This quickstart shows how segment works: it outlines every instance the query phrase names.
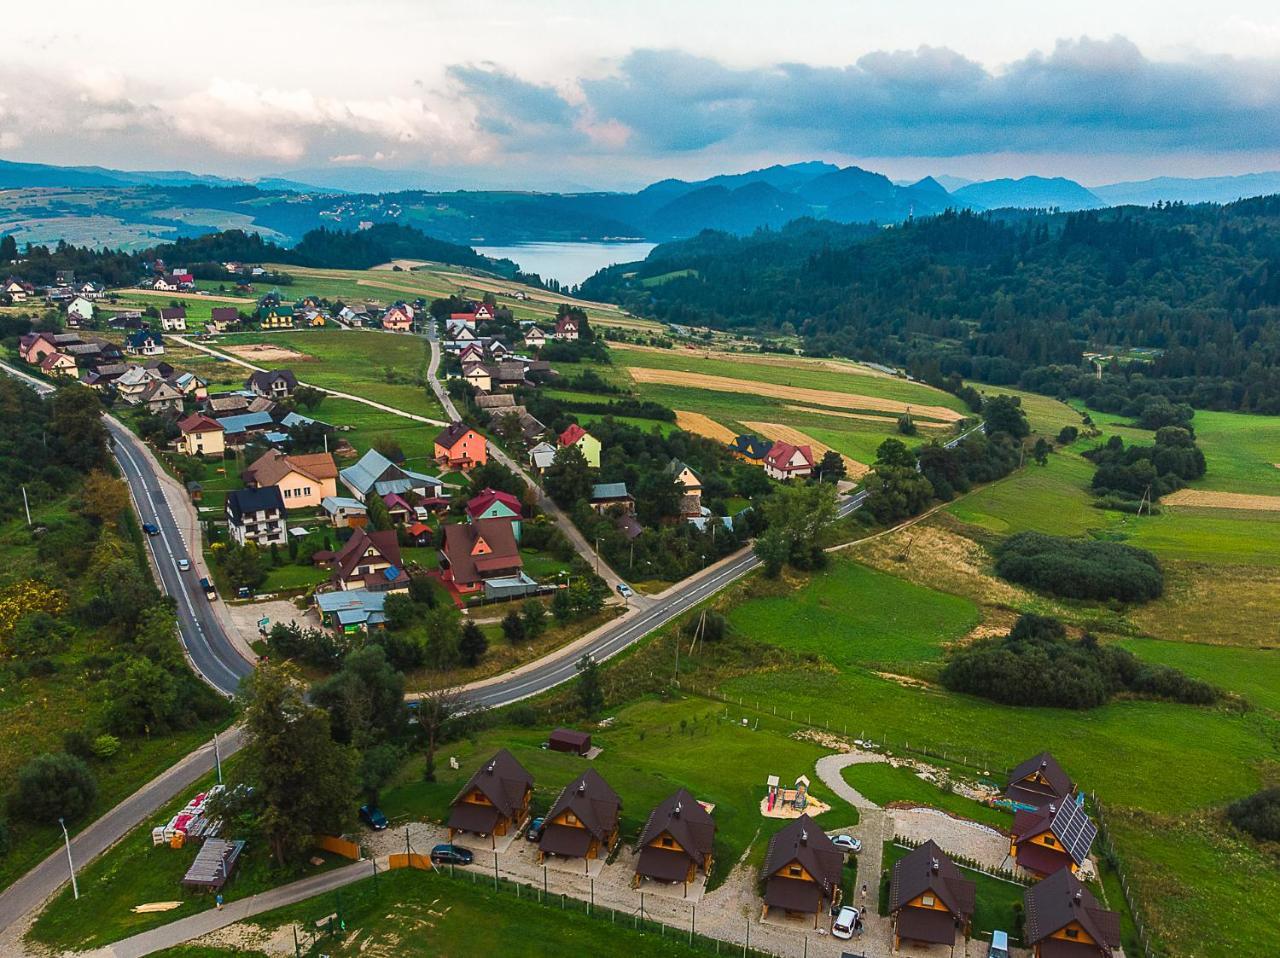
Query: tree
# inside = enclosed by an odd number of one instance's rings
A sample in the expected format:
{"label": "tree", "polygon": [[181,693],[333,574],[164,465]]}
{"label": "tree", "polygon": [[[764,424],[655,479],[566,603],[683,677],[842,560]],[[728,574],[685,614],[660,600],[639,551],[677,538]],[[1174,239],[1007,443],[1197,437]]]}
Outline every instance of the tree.
{"label": "tree", "polygon": [[1042,437],[1038,437],[1033,449],[1033,457],[1037,464],[1042,466],[1047,465],[1049,455],[1052,451],[1052,445]]}
{"label": "tree", "polygon": [[456,667],[460,659],[460,628],[457,614],[452,608],[438,607],[429,612],[426,620],[427,636],[425,651],[427,661],[434,669],[444,670]]}
{"label": "tree", "polygon": [[525,633],[529,640],[536,640],[546,629],[546,610],[544,604],[537,599],[531,598],[524,601],[521,614],[523,621]]}
{"label": "tree", "polygon": [[842,455],[834,450],[828,449],[820,460],[818,468],[818,476],[821,482],[836,483],[846,478],[847,471],[845,461]]}
{"label": "tree", "polygon": [[502,620],[501,625],[504,635],[509,644],[514,645],[519,644],[527,639],[524,619],[516,610],[511,609]]}
{"label": "tree", "polygon": [[463,700],[451,689],[438,689],[419,694],[417,701],[418,732],[425,759],[423,778],[428,782],[435,781],[435,755],[440,742],[460,717],[463,710]]}
{"label": "tree", "polygon": [[1030,434],[1030,428],[1025,412],[1022,408],[1020,397],[1001,394],[987,399],[983,407],[983,414],[989,436],[1002,431],[1015,439],[1022,439]]}
{"label": "tree", "polygon": [[467,620],[462,629],[458,644],[459,657],[465,666],[472,667],[479,663],[488,649],[488,641],[482,629],[473,620]]}
{"label": "tree", "polygon": [[352,744],[363,750],[394,739],[404,730],[406,717],[404,703],[405,677],[388,662],[385,650],[378,644],[369,644],[347,654],[339,671],[312,689],[312,700],[329,713],[333,739],[344,744]]}
{"label": "tree", "polygon": [[325,394],[322,390],[306,385],[298,385],[294,390],[291,396],[293,403],[309,411],[313,410],[323,401]]}
{"label": "tree", "polygon": [[767,528],[755,541],[754,548],[755,555],[762,561],[765,576],[771,579],[779,577],[790,553],[790,543],[785,529],[780,526],[776,527]]}
{"label": "tree", "polygon": [[902,443],[894,439],[887,439],[878,448],[876,461],[865,483],[868,494],[866,505],[868,512],[879,522],[888,524],[913,516],[924,510],[933,497],[934,489],[929,479],[916,469],[916,457]]}
{"label": "tree", "polygon": [[599,666],[589,654],[584,654],[576,665],[578,676],[575,692],[575,697],[579,710],[588,717],[596,716],[604,707],[605,701],[599,673]]}
{"label": "tree", "polygon": [[126,483],[96,469],[87,476],[81,490],[80,509],[81,513],[99,525],[106,523],[117,524],[121,516],[130,506],[129,492]]}
{"label": "tree", "polygon": [[908,436],[913,436],[917,434],[918,429],[911,416],[910,413],[906,413],[902,416],[898,418],[897,425],[897,429],[900,434]]}
{"label": "tree", "polygon": [[287,663],[263,663],[243,681],[242,690],[245,741],[240,768],[241,782],[253,789],[257,825],[278,865],[282,865],[308,848],[315,834],[339,834],[348,820],[357,796],[357,755],[355,750],[332,740],[328,713],[306,701],[296,668]]}
{"label": "tree", "polygon": [[1076,426],[1067,425],[1062,428],[1057,438],[1059,445],[1069,445],[1077,440],[1080,432]]}
{"label": "tree", "polygon": [[570,508],[577,502],[587,500],[590,496],[592,486],[589,467],[581,450],[575,444],[558,449],[551,464],[544,475],[544,487],[551,498],[564,508]]}
{"label": "tree", "polygon": [[684,486],[666,470],[645,472],[635,487],[636,512],[637,518],[641,524],[650,527],[657,526],[665,519],[679,516],[682,499],[685,493]]}
{"label": "tree", "polygon": [[214,553],[215,558],[232,587],[236,589],[247,588],[252,591],[264,582],[267,576],[260,550],[256,543],[248,542],[243,545],[233,541],[219,544],[224,548]]}
{"label": "tree", "polygon": [[107,430],[102,420],[101,407],[97,394],[87,387],[76,383],[59,386],[52,400],[50,427],[65,463],[84,472],[105,468],[109,460]]}
{"label": "tree", "polygon": [[399,442],[393,437],[386,435],[380,435],[374,438],[372,445],[375,450],[393,462],[400,462],[404,460],[405,456]]}
{"label": "tree", "polygon": [[64,753],[44,753],[30,760],[18,770],[16,785],[10,797],[10,811],[13,816],[45,824],[54,824],[61,818],[69,820],[78,818],[91,808],[97,797],[97,784],[84,759]]}
{"label": "tree", "polygon": [[112,670],[107,684],[108,692],[107,726],[111,731],[121,735],[163,733],[169,731],[181,713],[183,706],[179,699],[178,683],[174,675],[166,669],[145,658],[133,658],[117,664]]}
{"label": "tree", "polygon": [[16,239],[12,234],[6,234],[0,238],[0,263],[7,264],[11,263],[17,260],[18,256],[18,249]]}
{"label": "tree", "polygon": [[523,479],[497,460],[492,459],[474,468],[469,476],[469,488],[473,496],[488,488],[521,498],[526,491],[527,486]]}
{"label": "tree", "polygon": [[394,631],[398,631],[408,628],[418,618],[419,612],[418,606],[411,595],[397,594],[387,595],[384,605],[385,624],[387,629]]}
{"label": "tree", "polygon": [[560,623],[565,624],[573,618],[574,610],[572,599],[567,588],[557,589],[552,598],[551,607],[552,616]]}
{"label": "tree", "polygon": [[375,493],[366,498],[366,505],[369,528],[374,531],[385,531],[395,527],[387,505],[380,496]]}
{"label": "tree", "polygon": [[[766,575],[773,568],[781,569],[773,564],[785,544],[786,560],[799,567],[810,568],[821,562],[823,537],[837,515],[835,486],[825,483],[778,485],[762,507],[767,526],[766,533],[759,537],[765,540],[764,551],[756,552],[766,564]],[[768,530],[781,530],[773,535],[768,535]]]}

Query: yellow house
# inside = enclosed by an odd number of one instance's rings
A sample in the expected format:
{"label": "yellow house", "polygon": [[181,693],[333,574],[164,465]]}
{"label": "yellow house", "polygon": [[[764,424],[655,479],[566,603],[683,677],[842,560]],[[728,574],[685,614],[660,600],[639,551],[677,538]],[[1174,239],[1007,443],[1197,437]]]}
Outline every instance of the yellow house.
{"label": "yellow house", "polygon": [[180,436],[178,443],[179,451],[188,456],[215,457],[221,458],[225,452],[224,429],[217,421],[200,413],[196,413],[178,422]]}
{"label": "yellow house", "polygon": [[448,824],[450,841],[459,832],[489,837],[491,846],[496,845],[496,838],[504,836],[513,828],[518,828],[527,816],[533,789],[533,778],[506,749],[502,749],[473,775],[453,801]]}
{"label": "yellow house", "polygon": [[260,326],[264,329],[288,329],[294,327],[294,310],[292,306],[279,305],[262,307],[259,311]]}
{"label": "yellow house", "polygon": [[323,498],[336,496],[338,469],[330,453],[289,455],[274,449],[266,452],[242,474],[247,488],[274,486],[280,489],[281,495],[287,509],[319,507]]}
{"label": "yellow house", "polygon": [[905,942],[954,946],[958,931],[967,936],[975,906],[976,884],[965,877],[935,842],[929,840],[895,863],[891,877],[889,909],[893,926],[895,952]]}
{"label": "yellow house", "polygon": [[588,433],[579,425],[575,423],[570,425],[559,437],[559,443],[560,447],[577,446],[582,453],[587,465],[593,468],[599,468],[602,447],[600,441]]}
{"label": "yellow house", "polygon": [[1015,815],[1012,829],[1010,854],[1015,858],[1019,867],[1039,876],[1047,876],[1064,868],[1073,873],[1082,865],[1088,856],[1097,830],[1080,803],[1070,798],[1055,802],[1051,802],[1033,811],[1019,810]]}

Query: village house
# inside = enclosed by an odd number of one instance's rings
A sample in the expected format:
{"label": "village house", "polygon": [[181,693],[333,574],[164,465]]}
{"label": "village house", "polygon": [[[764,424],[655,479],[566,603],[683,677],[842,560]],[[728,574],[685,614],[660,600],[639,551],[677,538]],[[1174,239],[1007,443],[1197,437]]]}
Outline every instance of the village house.
{"label": "village house", "polygon": [[574,341],[578,340],[580,332],[579,325],[579,321],[573,316],[567,315],[558,319],[555,326],[554,339],[562,341]]}
{"label": "village house", "polygon": [[789,918],[812,915],[815,928],[820,915],[828,908],[839,886],[845,857],[820,827],[805,813],[776,832],[768,846],[763,871],[765,889],[762,917],[771,909],[779,909]]}
{"label": "village house", "polygon": [[235,307],[212,307],[210,319],[206,324],[206,331],[211,332],[225,332],[239,324],[239,313]]}
{"label": "village house", "polygon": [[187,319],[185,307],[167,307],[159,309],[161,328],[164,332],[184,332],[187,328]]}
{"label": "village house", "polygon": [[318,507],[324,498],[336,496],[338,470],[332,456],[327,452],[307,454],[287,454],[273,449],[264,453],[241,474],[246,487],[257,488],[272,486],[279,487],[286,509],[311,508]]}
{"label": "village house", "polygon": [[130,354],[135,355],[151,356],[162,355],[165,351],[163,339],[160,333],[147,330],[138,330],[127,335],[125,343],[125,351]]}
{"label": "village house", "polygon": [[261,328],[266,330],[279,329],[290,329],[294,327],[295,315],[294,307],[290,305],[271,304],[259,307],[258,320]]}
{"label": "village house", "polygon": [[634,514],[635,501],[628,491],[625,483],[621,482],[614,483],[599,483],[593,485],[589,506],[599,514],[615,509],[626,515]]}
{"label": "village house", "polygon": [[815,468],[811,447],[807,444],[797,446],[780,441],[773,444],[764,458],[764,472],[771,478],[782,481],[810,476]]}
{"label": "village house", "polygon": [[118,379],[128,371],[129,365],[121,363],[110,363],[99,365],[83,372],[81,376],[81,382],[90,387],[103,391],[114,384]]}
{"label": "village house", "polygon": [[894,864],[891,878],[889,909],[893,926],[894,950],[899,950],[905,941],[926,945],[938,944],[950,947],[955,944],[957,933],[967,938],[975,905],[976,883],[964,878],[957,867],[934,841],[928,840]]}
{"label": "village house", "polygon": [[348,497],[328,496],[321,501],[321,506],[335,528],[354,528],[363,527],[367,524],[368,518],[367,507],[360,500]]}
{"label": "village house", "polygon": [[19,340],[19,356],[25,362],[32,365],[38,365],[47,356],[60,351],[63,347],[82,342],[79,334],[57,334],[47,332],[25,333]]}
{"label": "village house", "polygon": [[546,333],[540,328],[536,326],[532,326],[526,332],[523,339],[524,346],[529,349],[535,350],[545,346],[547,339]]}
{"label": "village house", "polygon": [[708,810],[684,788],[679,788],[653,810],[637,844],[640,850],[635,865],[635,885],[646,879],[667,883],[682,883],[686,891],[698,872],[709,874],[713,861],[713,846],[717,825]]}
{"label": "village house", "polygon": [[435,437],[433,450],[434,458],[441,467],[468,470],[477,465],[484,465],[487,461],[487,449],[486,440],[474,429],[461,422],[455,422]]}
{"label": "village house", "polygon": [[260,410],[259,412],[247,412],[231,416],[217,417],[217,421],[223,426],[225,443],[229,447],[237,447],[245,445],[253,436],[263,434],[274,429],[276,424],[269,412]]}
{"label": "village house", "polygon": [[558,439],[558,443],[561,448],[576,446],[581,451],[588,466],[594,468],[599,468],[600,464],[601,446],[599,440],[587,433],[580,425],[573,423],[562,432]]}
{"label": "village house", "polygon": [[557,448],[548,442],[541,442],[529,450],[529,461],[535,472],[542,473],[553,463]]}
{"label": "village house", "polygon": [[391,493],[404,495],[411,493],[423,497],[423,505],[435,505],[448,502],[448,487],[440,479],[400,467],[375,450],[369,449],[356,463],[341,470],[339,477],[343,485],[357,498],[366,503],[371,495],[381,496]]}
{"label": "village house", "polygon": [[39,367],[44,374],[51,377],[63,377],[78,378],[78,367],[74,357],[63,352],[54,352],[45,356],[40,362]]}
{"label": "village house", "polygon": [[1046,876],[1065,868],[1073,873],[1086,861],[1098,830],[1084,810],[1082,803],[1067,799],[1060,802],[1053,802],[1033,811],[1019,810],[1015,813],[1011,836],[1010,854],[1015,858],[1018,866],[1038,876]]}
{"label": "village house", "polygon": [[257,371],[251,374],[245,381],[245,388],[251,391],[256,395],[270,399],[277,400],[290,396],[298,386],[297,376],[289,369],[280,369],[267,371]]}
{"label": "village house", "polygon": [[67,305],[66,317],[68,326],[77,326],[92,322],[95,311],[95,305],[91,300],[82,295],[77,295]]}
{"label": "village house", "polygon": [[492,371],[485,363],[468,361],[463,367],[462,378],[473,388],[484,393],[490,392],[493,386]]}
{"label": "village house", "polygon": [[607,857],[617,841],[622,800],[595,770],[589,768],[565,787],[547,815],[543,833],[539,842],[539,860],[551,855],[566,858],[581,858],[588,869],[591,861],[599,857]]}
{"label": "village house", "polygon": [[685,519],[702,517],[703,513],[701,501],[703,486],[700,478],[688,465],[677,459],[673,458],[666,468],[666,473],[681,487],[680,516]]}
{"label": "village house", "polygon": [[503,361],[498,364],[495,380],[498,388],[508,390],[513,390],[521,386],[527,386],[532,384],[526,379],[524,365],[518,361]]}
{"label": "village house", "polygon": [[392,523],[396,525],[405,525],[416,518],[416,512],[414,506],[406,499],[398,493],[387,493],[381,497]]}
{"label": "village house", "polygon": [[533,791],[533,778],[508,750],[502,749],[472,775],[451,803],[448,821],[449,840],[453,841],[456,835],[465,833],[489,838],[491,847],[496,847],[496,839],[517,830],[527,816]]}
{"label": "village house", "polygon": [[521,540],[521,525],[522,505],[517,497],[508,493],[486,488],[468,501],[465,506],[468,522],[475,522],[487,519],[504,519],[511,522],[514,537],[517,543]]}
{"label": "village house", "polygon": [[1067,869],[1062,869],[1024,891],[1025,929],[1022,942],[1032,950],[1032,958],[1110,958],[1121,945],[1120,915],[1102,907],[1093,894]]}
{"label": "village house", "polygon": [[440,552],[444,581],[451,583],[460,595],[471,594],[484,589],[488,580],[526,579],[512,521],[504,518],[489,518],[466,523],[449,524],[442,527],[443,543]]}
{"label": "village house", "polygon": [[381,321],[382,328],[387,331],[404,333],[412,330],[414,315],[413,308],[403,303],[397,303],[386,310],[383,315]]}
{"label": "village house", "polygon": [[323,624],[344,635],[384,630],[386,621],[385,604],[388,593],[361,589],[348,591],[317,592],[314,597],[317,610]]}
{"label": "village house", "polygon": [[365,528],[356,528],[347,541],[331,560],[332,570],[331,581],[335,588],[346,591],[362,589],[395,593],[408,592],[409,577],[403,568],[397,533],[393,530],[369,531]]}
{"label": "village house", "polygon": [[1074,783],[1049,752],[1043,752],[1028,759],[1012,770],[1008,777],[1004,794],[1006,799],[1027,810],[1034,810],[1053,802],[1062,803],[1070,799],[1075,791]]}
{"label": "village house", "polygon": [[14,303],[25,302],[29,296],[34,295],[35,291],[34,285],[11,276],[5,282],[0,291],[9,296]]}
{"label": "village house", "polygon": [[247,412],[250,399],[249,395],[243,392],[234,392],[232,393],[221,393],[209,396],[205,402],[205,411],[215,416],[232,415]]}
{"label": "village house", "polygon": [[105,288],[102,284],[91,281],[87,281],[79,284],[76,288],[76,292],[81,296],[91,301],[95,301],[101,298],[105,292]]}
{"label": "village house", "polygon": [[186,397],[202,403],[208,397],[207,382],[202,378],[191,372],[184,372],[168,378],[169,383]]}
{"label": "village house", "polygon": [[476,305],[476,309],[472,315],[476,323],[493,320],[495,317],[495,309],[486,303],[482,302]]}
{"label": "village house", "polygon": [[169,383],[160,378],[149,383],[143,391],[139,399],[139,405],[144,406],[151,414],[158,414],[168,411],[182,413],[184,395]]}
{"label": "village house", "polygon": [[152,382],[160,378],[160,374],[156,371],[136,364],[129,366],[125,372],[115,379],[114,387],[119,398],[127,404],[136,405],[141,401],[143,395]]}
{"label": "village house", "polygon": [[742,461],[757,465],[762,464],[772,445],[772,442],[752,434],[745,434],[737,436],[729,446],[732,456]]}
{"label": "village house", "polygon": [[473,363],[486,363],[488,358],[484,345],[476,341],[461,341],[458,345],[457,351],[460,364],[465,365]]}
{"label": "village house", "polygon": [[225,450],[223,427],[217,421],[202,413],[194,413],[178,422],[179,433],[178,450],[188,456],[205,456],[222,458]]}
{"label": "village house", "polygon": [[225,509],[229,532],[234,540],[242,546],[250,542],[264,548],[274,544],[283,545],[287,540],[287,535],[284,504],[279,490],[274,487],[233,490],[227,494]]}

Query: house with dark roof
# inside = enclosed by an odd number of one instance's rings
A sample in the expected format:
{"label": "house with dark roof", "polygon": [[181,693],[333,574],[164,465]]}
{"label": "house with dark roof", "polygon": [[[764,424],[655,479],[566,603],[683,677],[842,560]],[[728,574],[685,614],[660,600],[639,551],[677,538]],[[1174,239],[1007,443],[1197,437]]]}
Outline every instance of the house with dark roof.
{"label": "house with dark roof", "polygon": [[484,589],[486,580],[507,578],[523,574],[523,564],[511,520],[502,517],[443,525],[443,542],[440,552],[443,578],[464,595]]}
{"label": "house with dark roof", "polygon": [[287,454],[271,448],[255,461],[241,474],[245,485],[250,488],[273,486],[279,487],[287,509],[318,507],[325,497],[336,497],[338,469],[332,456],[328,452],[305,454]]}
{"label": "house with dark roof", "polygon": [[737,459],[754,464],[761,464],[772,445],[771,441],[752,434],[745,434],[737,436],[729,445],[730,451]]}
{"label": "house with dark roof", "polygon": [[1071,799],[1051,803],[1033,811],[1020,810],[1015,813],[1011,836],[1011,853],[1019,866],[1038,876],[1050,875],[1064,868],[1074,873],[1088,857],[1097,829],[1083,808],[1083,804]]}
{"label": "house with dark roof", "polygon": [[125,342],[125,351],[132,355],[154,356],[163,354],[165,350],[163,339],[160,333],[146,330],[137,330],[127,336]]}
{"label": "house with dark roof", "polygon": [[473,428],[460,421],[452,424],[436,436],[433,449],[434,457],[438,464],[444,467],[468,470],[477,465],[484,465],[487,461],[487,448],[485,439]]}
{"label": "house with dark roof", "polygon": [[1120,946],[1120,915],[1102,907],[1095,897],[1069,869],[1062,869],[1027,889],[1024,894],[1025,919],[1024,944],[1032,950],[1033,958],[1110,958]]}
{"label": "house with dark roof", "polygon": [[273,486],[259,489],[245,489],[235,490],[227,494],[225,510],[229,531],[233,539],[241,545],[252,542],[261,547],[286,543],[287,537],[284,503],[279,490]]}
{"label": "house with dark roof", "polygon": [[635,870],[635,886],[645,879],[667,883],[682,883],[686,891],[698,872],[708,874],[712,865],[716,825],[711,813],[684,788],[679,788],[653,810],[640,837]]}
{"label": "house with dark roof", "polygon": [[558,319],[555,326],[554,338],[557,340],[568,341],[576,341],[580,334],[579,321],[572,316],[567,315]]}
{"label": "house with dark roof", "polygon": [[1075,792],[1075,784],[1050,753],[1046,751],[1027,759],[1011,771],[1008,777],[1005,790],[1005,798],[1027,809],[1036,809],[1053,802],[1060,803],[1070,798]]}
{"label": "house with dark roof", "polygon": [[808,444],[796,445],[780,441],[774,443],[764,457],[764,470],[768,477],[782,481],[811,475],[814,469],[814,460],[811,448]]}
{"label": "house with dark roof", "polygon": [[331,581],[336,589],[347,591],[362,589],[383,592],[407,592],[410,579],[403,567],[396,530],[372,531],[361,527],[356,529],[331,561],[332,572]]}
{"label": "house with dark roof", "polygon": [[296,375],[288,369],[266,371],[257,371],[251,374],[245,381],[245,388],[259,396],[274,400],[290,396],[299,384]]}
{"label": "house with dark roof", "polygon": [[592,509],[600,513],[616,508],[620,514],[630,515],[634,513],[635,499],[630,495],[624,482],[598,483],[593,485],[589,504]]}
{"label": "house with dark roof", "polygon": [[210,315],[210,319],[206,325],[206,330],[212,332],[221,332],[239,324],[239,313],[235,307],[212,307]]}
{"label": "house with dark roof", "polygon": [[770,841],[762,873],[765,884],[762,917],[770,908],[782,910],[788,917],[812,916],[816,928],[818,917],[832,902],[840,884],[845,857],[820,827],[805,813],[778,831]]}
{"label": "house with dark roof", "polygon": [[542,329],[536,326],[531,326],[525,333],[523,341],[526,348],[531,349],[538,349],[545,345],[547,341],[547,335]]}
{"label": "house with dark roof", "polygon": [[187,330],[187,316],[185,307],[179,306],[175,307],[164,307],[160,309],[160,317],[161,329],[165,332],[182,332]]}
{"label": "house with dark roof", "polygon": [[157,414],[168,411],[181,413],[183,409],[183,402],[184,398],[181,392],[165,380],[158,379],[149,383],[140,396],[139,404],[143,406],[152,414]]}
{"label": "house with dark roof", "polygon": [[617,841],[622,800],[595,770],[589,768],[565,787],[547,815],[544,830],[539,843],[539,861],[550,855],[566,858],[582,858],[589,869],[590,860],[607,856]]}
{"label": "house with dark roof", "polygon": [[900,949],[904,941],[927,945],[938,944],[950,947],[954,945],[958,933],[967,936],[975,906],[976,883],[963,877],[960,871],[936,843],[930,839],[894,864],[891,877],[889,907],[893,928],[895,952]]}
{"label": "house with dark roof", "polygon": [[450,842],[459,833],[467,833],[489,838],[492,846],[496,847],[496,839],[518,828],[527,816],[533,789],[533,777],[507,749],[501,749],[472,775],[451,803],[448,824]]}

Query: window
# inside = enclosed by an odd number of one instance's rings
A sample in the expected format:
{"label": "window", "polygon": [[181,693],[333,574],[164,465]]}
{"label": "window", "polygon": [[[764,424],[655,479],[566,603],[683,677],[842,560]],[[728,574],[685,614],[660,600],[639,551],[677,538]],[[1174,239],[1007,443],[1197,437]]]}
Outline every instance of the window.
{"label": "window", "polygon": [[1056,845],[1056,841],[1054,837],[1050,835],[1046,835],[1043,840],[1045,845],[1052,847]]}
{"label": "window", "polygon": [[1065,929],[1065,934],[1067,938],[1073,939],[1077,939],[1079,936],[1079,930],[1075,928],[1070,928]]}
{"label": "window", "polygon": [[670,836],[662,835],[660,843],[663,848],[670,848],[674,847],[674,841]]}
{"label": "window", "polygon": [[921,897],[922,904],[926,907],[933,907],[935,904],[935,896],[926,894]]}
{"label": "window", "polygon": [[788,869],[788,875],[791,877],[801,877],[803,873],[802,867],[797,864],[791,864]]}
{"label": "window", "polygon": [[571,811],[565,813],[565,823],[571,825],[577,823],[576,815]]}

